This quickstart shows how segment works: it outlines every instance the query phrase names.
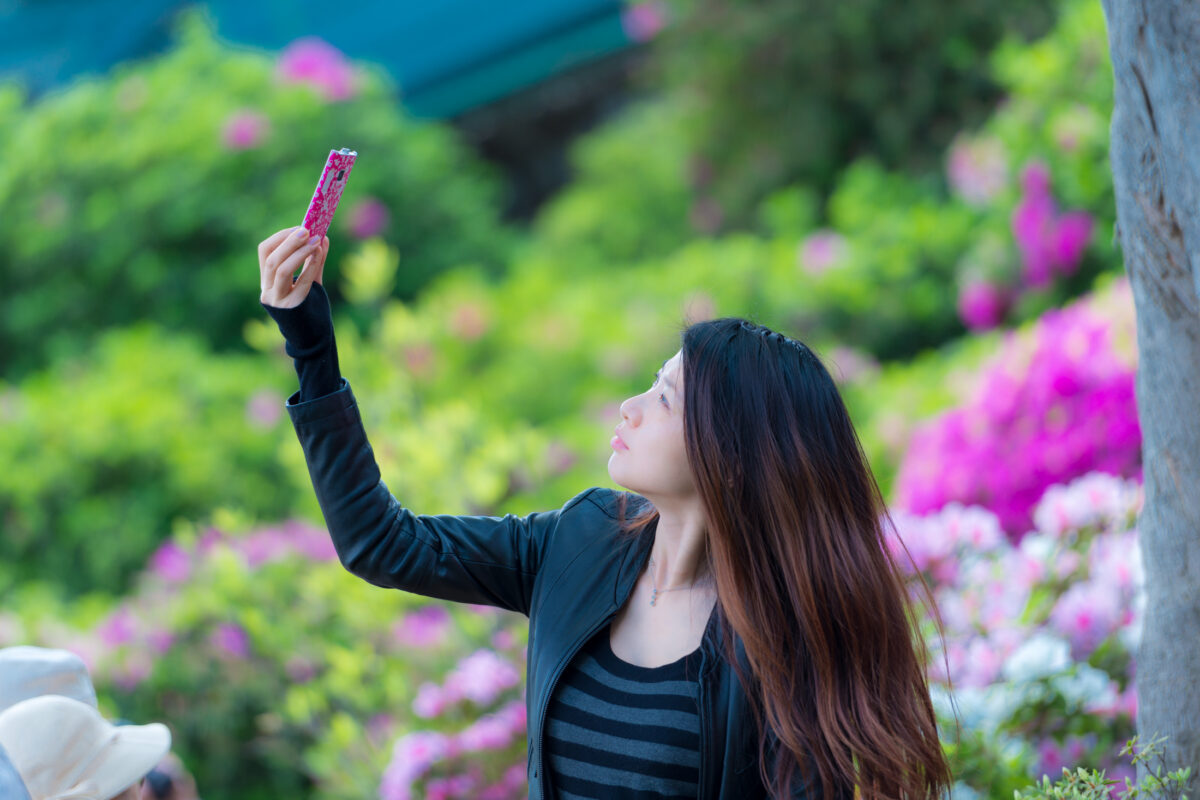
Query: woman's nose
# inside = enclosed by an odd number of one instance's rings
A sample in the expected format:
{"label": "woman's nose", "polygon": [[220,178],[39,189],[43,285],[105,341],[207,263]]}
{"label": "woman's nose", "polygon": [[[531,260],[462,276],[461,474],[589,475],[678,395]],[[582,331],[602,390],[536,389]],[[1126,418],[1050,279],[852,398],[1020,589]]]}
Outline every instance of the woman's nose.
{"label": "woman's nose", "polygon": [[638,396],[628,398],[620,404],[619,409],[620,414],[623,419],[628,420],[631,424],[635,424],[638,417],[638,406],[637,402]]}

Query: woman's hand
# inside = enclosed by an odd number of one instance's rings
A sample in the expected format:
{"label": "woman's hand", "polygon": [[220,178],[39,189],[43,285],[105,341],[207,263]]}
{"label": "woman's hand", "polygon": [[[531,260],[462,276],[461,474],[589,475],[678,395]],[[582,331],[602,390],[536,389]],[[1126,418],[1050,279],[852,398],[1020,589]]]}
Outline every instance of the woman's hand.
{"label": "woman's hand", "polygon": [[[282,229],[259,244],[258,251],[260,270],[261,303],[282,309],[297,307],[306,297],[313,282],[321,283],[323,269],[329,246],[327,235],[318,242],[302,227]],[[298,278],[293,279],[293,273],[303,268]]]}

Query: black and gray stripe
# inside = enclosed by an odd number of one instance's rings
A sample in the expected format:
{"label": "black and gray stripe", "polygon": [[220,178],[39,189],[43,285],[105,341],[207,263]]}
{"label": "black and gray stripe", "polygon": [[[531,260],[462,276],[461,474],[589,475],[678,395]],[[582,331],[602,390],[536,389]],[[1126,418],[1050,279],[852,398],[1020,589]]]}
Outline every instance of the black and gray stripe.
{"label": "black and gray stripe", "polygon": [[649,669],[624,662],[613,653],[609,643],[610,627],[604,627],[579,651],[560,679],[548,709],[546,728],[546,755],[557,800],[582,800],[586,798],[619,798],[633,800],[693,800],[697,796],[699,761],[699,721],[697,708],[699,649],[672,663]]}

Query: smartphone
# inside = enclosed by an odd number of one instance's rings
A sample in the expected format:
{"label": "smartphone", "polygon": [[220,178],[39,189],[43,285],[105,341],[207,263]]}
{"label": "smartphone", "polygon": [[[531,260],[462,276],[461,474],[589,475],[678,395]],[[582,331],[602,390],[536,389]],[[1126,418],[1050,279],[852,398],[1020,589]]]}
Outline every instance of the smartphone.
{"label": "smartphone", "polygon": [[331,150],[327,159],[303,221],[303,227],[312,235],[324,237],[332,221],[334,214],[357,155],[355,151],[345,148],[339,150]]}

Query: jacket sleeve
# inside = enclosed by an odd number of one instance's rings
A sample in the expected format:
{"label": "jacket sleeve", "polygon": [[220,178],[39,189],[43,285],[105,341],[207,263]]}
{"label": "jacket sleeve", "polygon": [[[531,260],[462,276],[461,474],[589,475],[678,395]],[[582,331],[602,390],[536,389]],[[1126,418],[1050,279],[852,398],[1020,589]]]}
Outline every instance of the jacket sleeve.
{"label": "jacket sleeve", "polygon": [[561,509],[514,517],[418,515],[403,507],[383,483],[349,383],[343,378],[338,391],[309,401],[295,402],[297,395],[290,397],[286,406],[303,449],[313,486],[341,564],[354,574],[374,584],[446,600],[495,606],[529,615],[534,582],[546,549],[564,511],[585,495],[580,495]]}

